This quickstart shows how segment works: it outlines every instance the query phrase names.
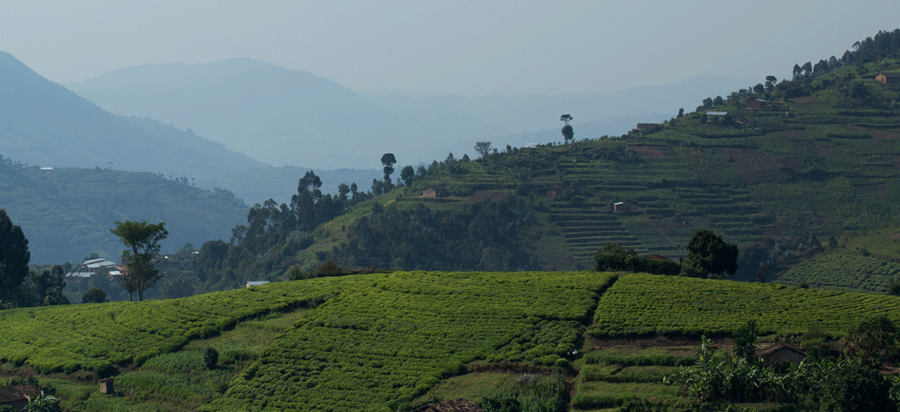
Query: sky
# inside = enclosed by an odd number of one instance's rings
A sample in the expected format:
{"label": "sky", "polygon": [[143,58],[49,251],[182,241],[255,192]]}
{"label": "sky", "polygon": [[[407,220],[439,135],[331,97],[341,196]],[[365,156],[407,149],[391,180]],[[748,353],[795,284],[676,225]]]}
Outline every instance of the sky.
{"label": "sky", "polygon": [[899,26],[900,4],[897,0],[839,1],[820,0],[700,1],[530,1],[449,0],[417,1],[384,0],[374,1],[258,1],[80,0],[76,2],[32,0],[0,2],[0,47],[51,81],[79,83],[123,67],[147,64],[184,63],[208,63],[234,57],[257,58],[294,70],[313,72],[362,93],[402,93],[418,96],[442,94],[478,95],[591,93],[670,84],[701,75],[717,75],[762,82],[766,76],[788,77],[794,64],[840,55],[856,41]]}

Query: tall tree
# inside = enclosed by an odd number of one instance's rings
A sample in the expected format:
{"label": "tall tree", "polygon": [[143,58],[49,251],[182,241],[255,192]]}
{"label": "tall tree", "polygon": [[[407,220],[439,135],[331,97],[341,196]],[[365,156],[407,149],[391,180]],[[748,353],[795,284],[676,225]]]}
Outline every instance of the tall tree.
{"label": "tall tree", "polygon": [[567,144],[570,140],[574,139],[574,133],[573,129],[571,125],[569,125],[569,121],[573,120],[573,117],[569,114],[564,114],[560,116],[560,121],[565,121],[565,126],[560,130]]}
{"label": "tall tree", "polygon": [[475,147],[476,152],[480,154],[482,158],[485,158],[490,154],[491,150],[491,142],[483,141],[481,142],[476,142]]}
{"label": "tall tree", "polygon": [[28,249],[28,242],[20,226],[14,225],[4,209],[0,209],[0,304],[13,302],[17,300],[20,287],[28,273],[28,264],[30,260],[30,253]]}
{"label": "tall tree", "polygon": [[386,153],[381,157],[381,162],[383,166],[384,176],[384,180],[385,192],[389,191],[392,185],[391,180],[391,175],[394,171],[393,165],[397,162],[394,154],[390,153]]}
{"label": "tall tree", "polygon": [[119,285],[129,293],[129,301],[133,300],[133,292],[137,291],[141,301],[143,293],[146,289],[152,288],[161,277],[153,262],[160,250],[159,242],[167,237],[168,233],[163,222],[152,224],[145,220],[138,222],[127,220],[123,222],[113,222],[117,226],[109,231],[119,237],[123,244],[132,249],[124,251],[123,255],[128,261],[125,272],[120,276]]}
{"label": "tall tree", "polygon": [[412,183],[415,176],[415,171],[411,165],[406,165],[401,171],[400,178],[407,187],[411,186]]}
{"label": "tall tree", "polygon": [[737,270],[737,260],[739,253],[737,245],[724,242],[720,236],[716,235],[711,230],[697,230],[694,235],[686,247],[689,253],[690,264],[696,269],[701,276],[708,277],[715,277],[720,278],[726,271],[729,275],[733,275]]}

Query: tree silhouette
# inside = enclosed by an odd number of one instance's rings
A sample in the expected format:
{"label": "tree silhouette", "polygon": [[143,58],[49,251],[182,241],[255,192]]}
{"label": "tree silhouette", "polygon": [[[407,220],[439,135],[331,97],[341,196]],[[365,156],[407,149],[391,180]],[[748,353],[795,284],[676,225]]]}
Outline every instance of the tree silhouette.
{"label": "tree silhouette", "polygon": [[482,158],[485,158],[491,151],[491,142],[476,142],[475,147],[476,152],[480,154]]}
{"label": "tree silhouette", "polygon": [[0,209],[0,300],[10,302],[16,300],[19,288],[28,274],[28,264],[30,260],[30,253],[28,249],[28,242],[20,226],[14,225],[4,209]]}
{"label": "tree silhouette", "polygon": [[574,133],[573,129],[571,125],[569,125],[569,121],[573,120],[573,117],[569,114],[564,114],[560,116],[560,121],[565,121],[565,126],[560,130],[567,144],[570,140],[574,139]]}
{"label": "tree silhouette", "polygon": [[381,162],[383,166],[384,176],[384,182],[385,192],[389,191],[392,186],[390,177],[394,170],[393,165],[397,163],[395,156],[391,153],[386,153],[381,157]]}

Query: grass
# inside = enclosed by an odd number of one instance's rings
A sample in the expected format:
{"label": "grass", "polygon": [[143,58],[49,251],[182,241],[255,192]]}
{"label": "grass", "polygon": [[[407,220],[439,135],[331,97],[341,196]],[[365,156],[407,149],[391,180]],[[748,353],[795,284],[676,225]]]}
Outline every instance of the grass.
{"label": "grass", "polygon": [[481,402],[484,397],[496,392],[500,389],[510,385],[514,384],[518,374],[510,373],[488,372],[477,372],[453,377],[443,380],[425,394],[412,403],[414,404],[429,403],[434,401],[455,400],[453,399],[465,398],[475,403]]}

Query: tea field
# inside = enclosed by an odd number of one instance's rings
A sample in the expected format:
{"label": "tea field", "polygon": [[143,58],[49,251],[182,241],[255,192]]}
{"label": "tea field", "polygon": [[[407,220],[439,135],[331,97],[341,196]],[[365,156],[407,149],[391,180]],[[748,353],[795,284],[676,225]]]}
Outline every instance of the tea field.
{"label": "tea field", "polygon": [[600,293],[615,279],[615,275],[592,272],[527,272],[505,273],[396,272],[391,274],[356,277],[358,281],[345,283],[341,292],[297,323],[296,328],[285,333],[247,370],[232,382],[226,397],[203,406],[201,410],[254,410],[390,411],[432,388],[442,379],[462,373],[466,363],[476,360],[526,362],[549,366],[568,363],[559,356],[577,345]]}
{"label": "tea field", "polygon": [[828,253],[794,266],[776,279],[776,283],[796,286],[804,283],[812,287],[851,291],[870,292],[885,292],[892,281],[900,277],[900,264],[875,258],[837,253]]}
{"label": "tea field", "polygon": [[816,289],[806,289],[779,285],[640,274],[623,276],[603,295],[596,312],[595,324],[590,327],[588,333],[596,337],[654,334],[729,334],[751,319],[757,319],[762,333],[799,334],[807,331],[810,325],[818,325],[828,334],[839,336],[855,321],[869,315],[885,314],[896,321],[900,319],[900,297]]}
{"label": "tea field", "polygon": [[249,289],[211,293],[182,299],[71,305],[4,310],[0,312],[0,362],[29,366],[45,374],[53,372],[73,372],[80,369],[92,370],[101,375],[110,373],[114,364],[141,364],[153,356],[178,350],[191,340],[215,335],[243,320],[271,312],[312,305],[325,300],[341,282],[316,280],[301,283],[297,282],[265,285]]}

